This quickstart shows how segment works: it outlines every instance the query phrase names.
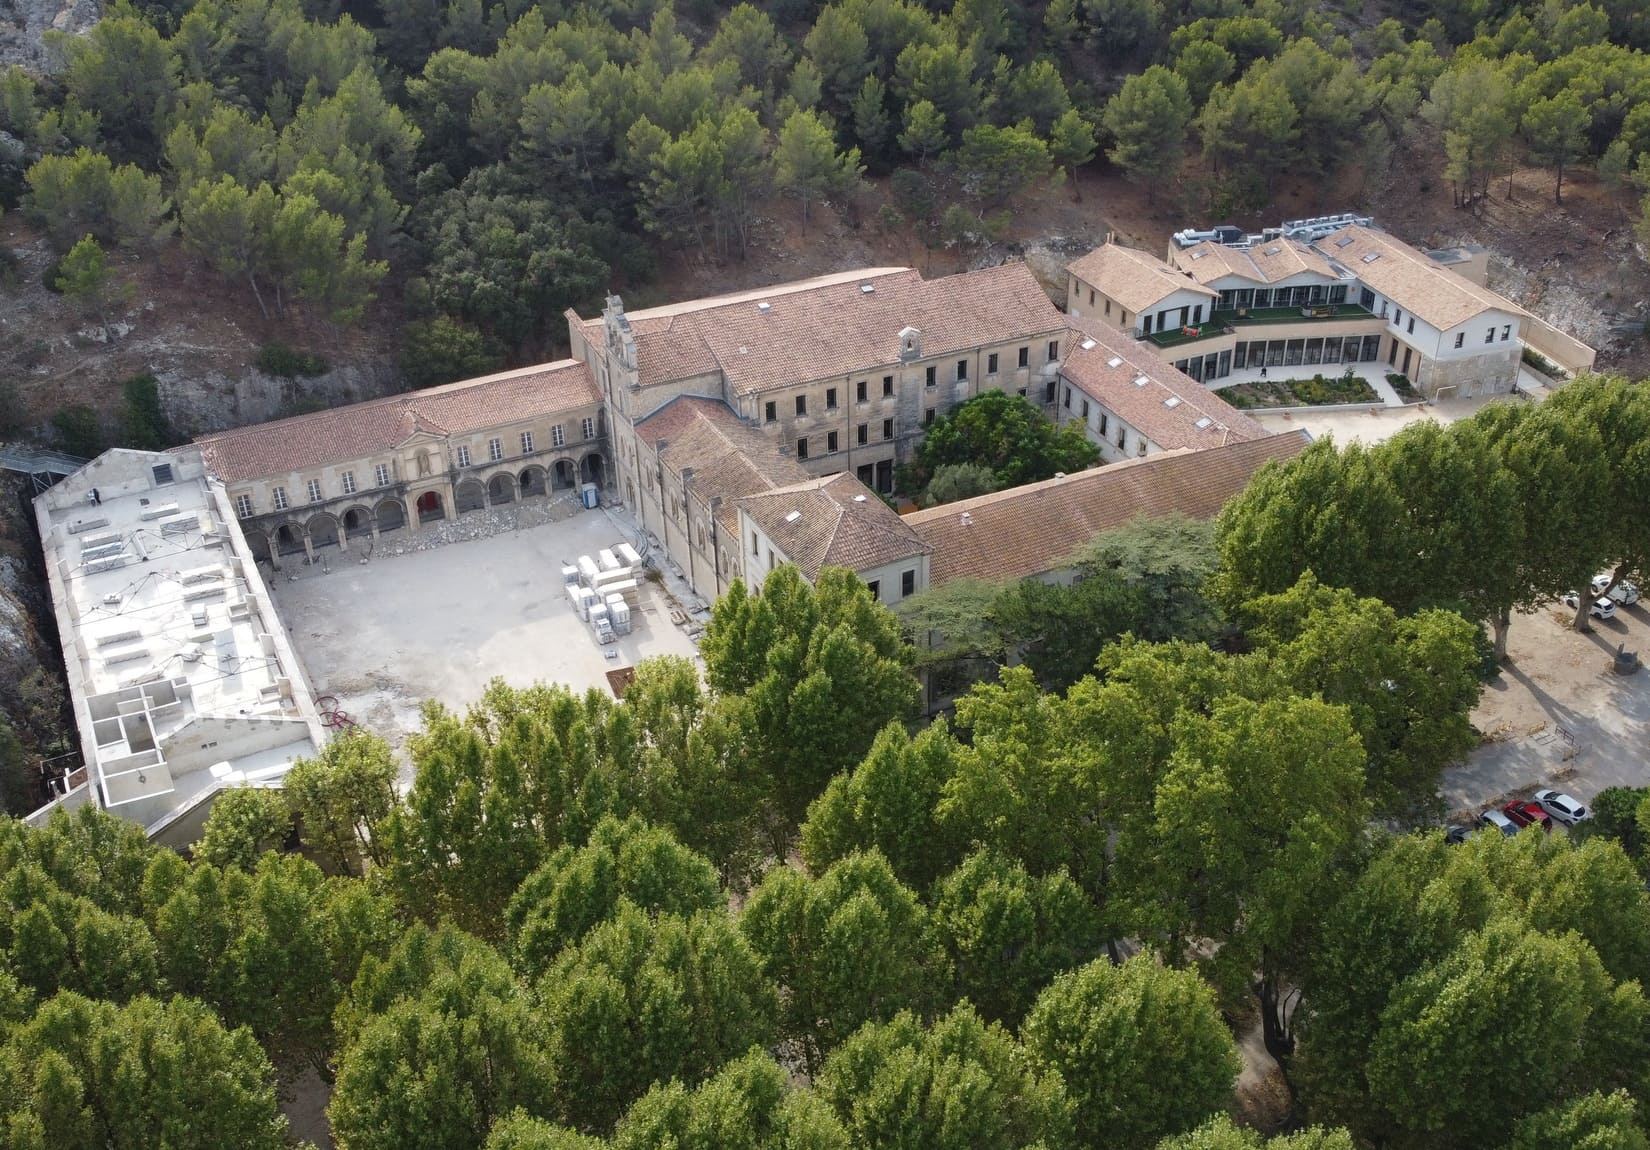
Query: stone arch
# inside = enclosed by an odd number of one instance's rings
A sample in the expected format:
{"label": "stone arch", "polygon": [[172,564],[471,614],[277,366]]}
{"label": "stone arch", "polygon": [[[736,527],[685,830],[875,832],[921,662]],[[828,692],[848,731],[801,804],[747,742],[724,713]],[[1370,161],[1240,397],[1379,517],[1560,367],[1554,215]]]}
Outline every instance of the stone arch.
{"label": "stone arch", "polygon": [[324,512],[310,517],[305,523],[305,528],[310,537],[313,546],[334,546],[339,544],[340,531],[339,522],[333,514]]}
{"label": "stone arch", "polygon": [[352,539],[372,536],[373,514],[368,508],[357,506],[347,509],[343,514],[342,523],[346,538]]}
{"label": "stone arch", "polygon": [[406,525],[406,510],[400,499],[385,499],[376,506],[374,514],[378,530],[380,534],[401,529]]}
{"label": "stone arch", "polygon": [[443,499],[438,491],[430,490],[424,492],[418,496],[415,506],[420,524],[427,524],[439,521],[445,518],[445,508]]}
{"label": "stone arch", "polygon": [[566,459],[559,459],[554,464],[552,475],[552,489],[557,491],[570,489],[576,486],[577,473],[573,461]]}
{"label": "stone arch", "polygon": [[472,477],[462,481],[455,487],[455,512],[461,515],[472,511],[483,510],[487,504],[487,489],[481,480]]}
{"label": "stone arch", "polygon": [[543,496],[548,493],[548,482],[547,473],[544,467],[537,465],[531,465],[521,472],[519,478],[520,494],[523,499]]}
{"label": "stone arch", "polygon": [[284,522],[275,528],[272,538],[272,543],[277,553],[283,555],[305,552],[304,533],[300,526],[292,522]]}
{"label": "stone arch", "polygon": [[274,558],[271,549],[271,542],[267,533],[261,530],[244,532],[249,552],[256,561],[264,561],[273,564]]}
{"label": "stone arch", "polygon": [[487,483],[487,497],[489,505],[500,505],[514,502],[516,497],[516,483],[514,475],[508,471],[502,471],[490,476]]}
{"label": "stone arch", "polygon": [[600,488],[606,486],[605,461],[600,452],[590,452],[584,456],[581,462],[581,473],[583,482],[594,483]]}

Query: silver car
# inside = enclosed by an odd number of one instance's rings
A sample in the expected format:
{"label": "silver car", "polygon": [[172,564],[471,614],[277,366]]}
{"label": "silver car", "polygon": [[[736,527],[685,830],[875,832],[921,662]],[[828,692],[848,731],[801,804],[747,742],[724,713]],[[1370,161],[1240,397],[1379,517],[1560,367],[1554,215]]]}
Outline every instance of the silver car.
{"label": "silver car", "polygon": [[1482,812],[1478,817],[1479,824],[1486,828],[1492,828],[1498,830],[1505,836],[1511,837],[1517,834],[1520,828],[1501,811],[1492,809]]}
{"label": "silver car", "polygon": [[1551,789],[1541,789],[1534,793],[1533,798],[1554,820],[1566,826],[1573,826],[1589,817],[1590,812],[1580,801],[1566,793]]}

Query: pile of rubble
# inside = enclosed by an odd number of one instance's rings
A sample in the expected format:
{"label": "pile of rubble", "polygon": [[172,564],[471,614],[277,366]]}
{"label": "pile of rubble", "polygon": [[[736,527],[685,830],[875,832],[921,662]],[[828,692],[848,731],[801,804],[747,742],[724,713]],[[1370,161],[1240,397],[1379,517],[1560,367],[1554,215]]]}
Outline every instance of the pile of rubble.
{"label": "pile of rubble", "polygon": [[426,551],[452,543],[480,539],[510,531],[530,528],[567,519],[583,510],[576,491],[567,491],[548,498],[536,497],[512,504],[464,513],[455,518],[420,526],[416,532],[406,528],[381,537],[371,551],[372,559]]}

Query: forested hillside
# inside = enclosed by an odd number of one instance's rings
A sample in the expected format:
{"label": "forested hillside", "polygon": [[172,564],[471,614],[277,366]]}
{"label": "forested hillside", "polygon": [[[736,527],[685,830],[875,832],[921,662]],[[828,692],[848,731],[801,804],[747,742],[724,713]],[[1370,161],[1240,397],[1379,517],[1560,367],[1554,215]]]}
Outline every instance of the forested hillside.
{"label": "forested hillside", "polygon": [[1549,167],[1556,199],[1567,169],[1592,164],[1626,204],[1650,181],[1650,17],[1638,3],[1406,4],[1378,25],[1357,5],[1342,13],[1298,0],[1163,3],[1159,0],[972,0],[930,7],[904,0],[774,4],[494,4],[397,0],[351,6],[294,0],[217,0],[136,7],[122,0],[85,36],[48,35],[54,66],[44,75],[13,68],[0,77],[0,202],[34,222],[63,261],[36,273],[97,316],[117,312],[148,264],[196,281],[288,343],[339,346],[361,325],[390,334],[413,387],[553,352],[566,305],[592,305],[609,286],[644,291],[661,257],[740,262],[762,213],[785,212],[805,233],[824,207],[854,227],[908,234],[924,245],[977,245],[1014,228],[1009,210],[1026,193],[1084,165],[1108,165],[1205,219],[1266,209],[1284,180],[1348,189],[1383,185],[1399,149],[1418,135],[1431,170],[1409,174],[1471,203],[1522,162]]}

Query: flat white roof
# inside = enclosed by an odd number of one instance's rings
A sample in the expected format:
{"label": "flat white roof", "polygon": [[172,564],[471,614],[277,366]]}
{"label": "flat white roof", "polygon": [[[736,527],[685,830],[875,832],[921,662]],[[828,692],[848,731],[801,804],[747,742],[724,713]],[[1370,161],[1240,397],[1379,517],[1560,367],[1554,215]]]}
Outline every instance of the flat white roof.
{"label": "flat white roof", "polygon": [[[86,765],[99,805],[126,812],[153,828],[181,803],[197,803],[205,790],[249,781],[243,759],[267,766],[271,749],[282,748],[275,762],[314,752],[324,737],[307,686],[219,484],[208,478],[197,454],[111,451],[36,499],[36,507]],[[230,768],[214,776],[204,768],[221,760]]]}

